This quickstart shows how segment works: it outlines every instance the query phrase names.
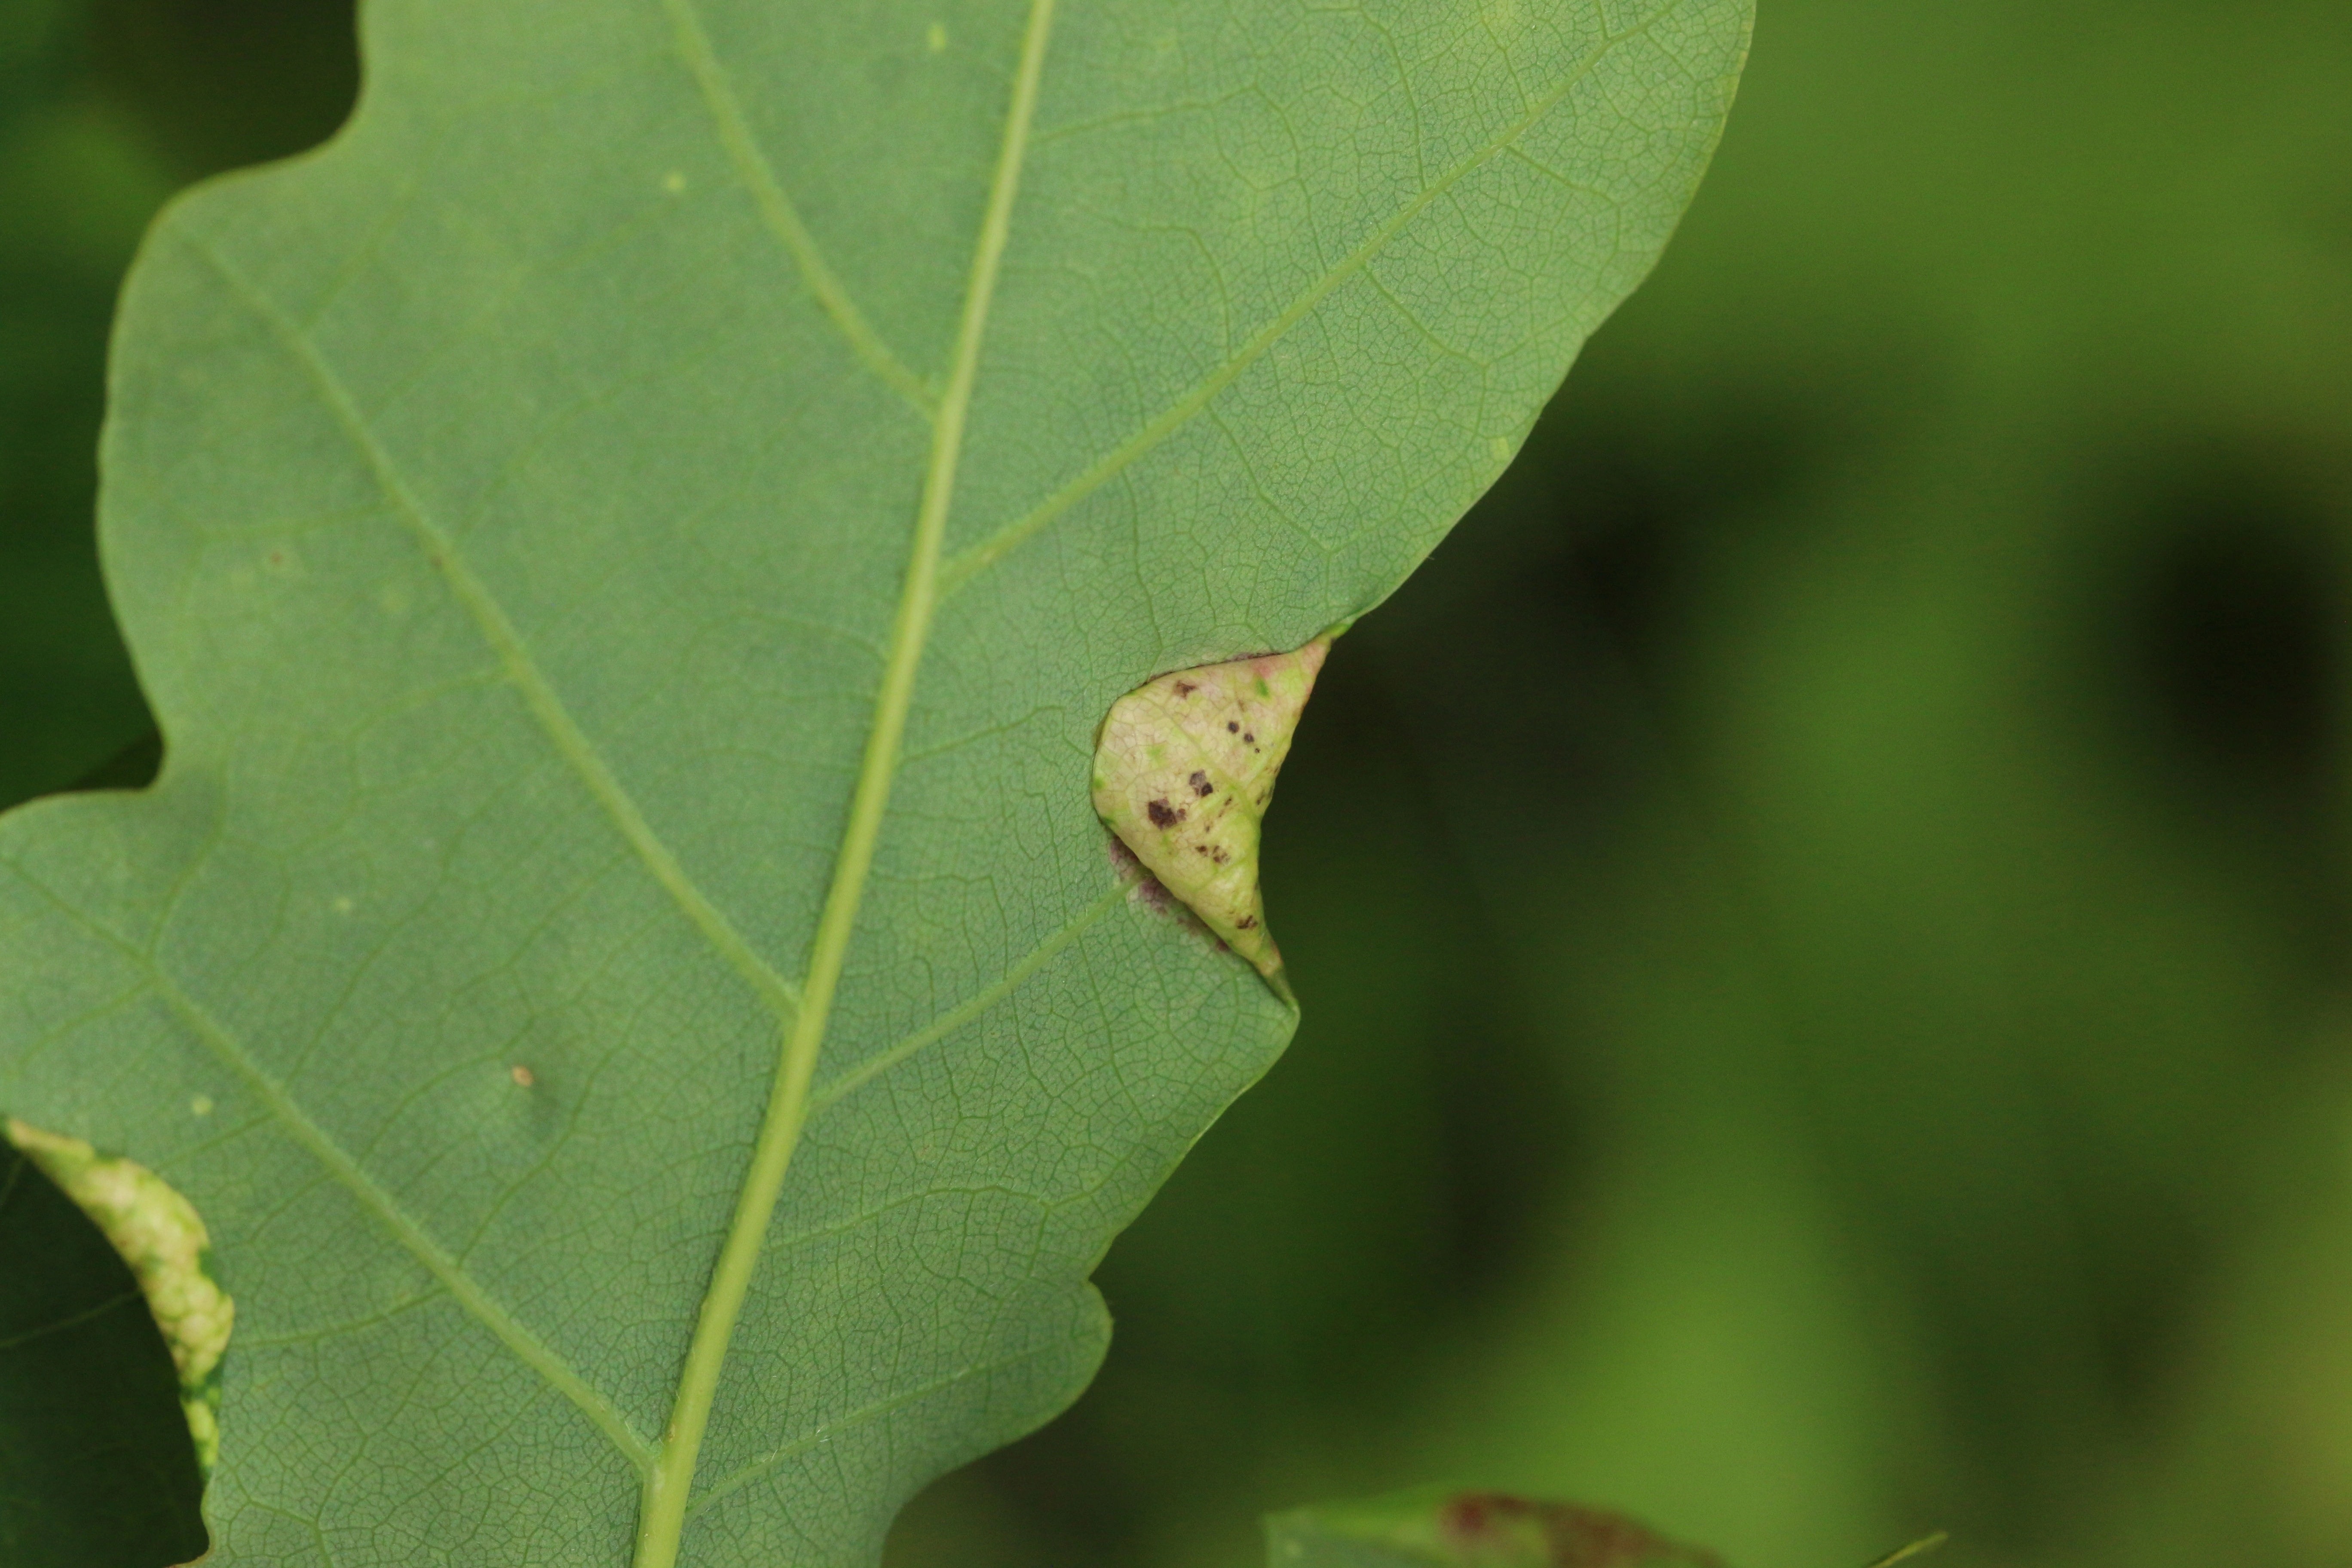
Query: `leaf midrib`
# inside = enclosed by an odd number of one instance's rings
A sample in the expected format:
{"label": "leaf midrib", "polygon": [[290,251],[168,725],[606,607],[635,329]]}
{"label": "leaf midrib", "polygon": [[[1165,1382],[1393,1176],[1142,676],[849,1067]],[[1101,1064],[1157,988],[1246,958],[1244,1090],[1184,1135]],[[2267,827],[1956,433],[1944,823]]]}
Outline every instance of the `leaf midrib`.
{"label": "leaf midrib", "polygon": [[865,752],[801,992],[749,1170],[699,1312],[659,1457],[646,1477],[635,1568],[674,1568],[699,1453],[725,1360],[808,1110],[809,1091],[895,779],[919,668],[939,603],[938,575],[969,412],[1042,80],[1055,0],[1031,0],[990,192],[976,239],[948,376],[933,421],[933,437],[905,576]]}
{"label": "leaf midrib", "polygon": [[1018,1352],[966,1366],[835,1417],[783,1445],[757,1457],[718,1479],[696,1496],[687,1510],[689,1521],[736,1490],[793,1458],[812,1451],[839,1435],[983,1374],[999,1372],[1056,1353],[1060,1347],[1048,1345]]}
{"label": "leaf midrib", "polygon": [[700,1315],[669,1428],[660,1445],[647,1445],[606,1398],[503,1310],[261,1070],[235,1038],[144,955],[132,952],[171,1006],[233,1067],[286,1126],[474,1316],[590,1417],[647,1479],[635,1568],[674,1568],[703,1426],[772,1212],[806,1118],[1002,999],[1113,904],[1119,890],[1089,907],[991,986],[812,1099],[810,1086],[898,761],[921,651],[940,604],[1186,424],[1337,289],[1365,268],[1422,211],[1541,121],[1613,48],[1680,7],[1672,0],[1624,32],[1607,36],[1523,115],[1422,191],[1244,343],[1242,349],[1058,491],[942,566],[942,545],[985,325],[1035,105],[1054,0],[1032,0],[1020,68],[975,257],[949,381],[937,404],[870,326],[825,264],[745,123],[690,0],[667,0],[687,63],[740,177],[819,306],[868,371],[932,422],[932,452],[876,714],[803,986],[795,988],[760,957],[687,875],[566,710],[499,605],[422,509],[330,365],[275,301],[201,237],[183,232],[184,240],[224,279],[302,366],[392,505],[491,647],[542,729],[662,888],[785,1025],[784,1049],[754,1155]]}
{"label": "leaf midrib", "polygon": [[1562,79],[1528,107],[1520,117],[1442,174],[1296,297],[1236,351],[1120,443],[1024,513],[960,552],[943,567],[942,597],[953,595],[973,578],[1005,557],[1180,429],[1343,284],[1362,271],[1412,220],[1462,180],[1509,147],[1555,109],[1616,47],[1680,7],[1681,0],[1671,0],[1622,33],[1604,34]]}

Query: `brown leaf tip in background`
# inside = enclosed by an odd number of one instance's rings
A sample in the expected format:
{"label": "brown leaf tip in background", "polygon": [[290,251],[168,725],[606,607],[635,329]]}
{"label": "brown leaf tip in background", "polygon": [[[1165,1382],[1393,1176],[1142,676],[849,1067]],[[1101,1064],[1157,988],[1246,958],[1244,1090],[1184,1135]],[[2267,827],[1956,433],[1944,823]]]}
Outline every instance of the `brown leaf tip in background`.
{"label": "brown leaf tip in background", "polygon": [[1711,1552],[1668,1541],[1623,1515],[1569,1504],[1540,1501],[1497,1491],[1469,1491],[1448,1498],[1438,1511],[1438,1528],[1446,1543],[1471,1559],[1484,1552],[1507,1552],[1531,1531],[1540,1534],[1551,1568],[1722,1568],[1721,1560]]}

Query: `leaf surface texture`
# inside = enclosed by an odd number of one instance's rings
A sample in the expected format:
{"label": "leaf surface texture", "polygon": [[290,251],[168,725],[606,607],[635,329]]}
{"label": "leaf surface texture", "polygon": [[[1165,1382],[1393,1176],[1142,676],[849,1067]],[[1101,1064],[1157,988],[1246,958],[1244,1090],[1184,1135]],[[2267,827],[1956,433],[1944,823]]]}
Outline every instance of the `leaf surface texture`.
{"label": "leaf surface texture", "polygon": [[789,5],[767,0],[383,1],[366,9],[367,89],[355,121],[321,153],[204,188],[159,223],[130,282],[117,339],[100,529],[110,585],[169,747],[153,791],[46,801],[0,820],[0,1109],[137,1158],[195,1203],[238,1310],[207,1509],[220,1563],[867,1563],[899,1501],[937,1473],[1045,1421],[1084,1386],[1108,1332],[1087,1273],[1185,1149],[1281,1048],[1292,1016],[1245,965],[1125,896],[1087,796],[1094,730],[1113,699],[1161,671],[1300,643],[1384,597],[1505,464],[1584,337],[1654,260],[1718,133],[1748,26],[1734,0],[1231,7],[1190,0]]}

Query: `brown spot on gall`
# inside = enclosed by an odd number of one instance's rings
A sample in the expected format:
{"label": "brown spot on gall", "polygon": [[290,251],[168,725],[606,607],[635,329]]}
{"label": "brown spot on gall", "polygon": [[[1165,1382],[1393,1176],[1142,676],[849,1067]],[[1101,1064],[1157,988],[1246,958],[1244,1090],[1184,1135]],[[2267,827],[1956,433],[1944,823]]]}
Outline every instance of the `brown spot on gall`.
{"label": "brown spot on gall", "polygon": [[[1097,813],[1202,923],[1283,992],[1281,958],[1269,937],[1256,879],[1261,812],[1329,644],[1318,637],[1295,652],[1255,657],[1165,674],[1115,701],[1097,732],[1092,790]],[[1213,740],[1220,725],[1246,757],[1220,756]],[[1188,699],[1205,694],[1197,708]]]}
{"label": "brown spot on gall", "polygon": [[1475,1552],[1508,1547],[1529,1526],[1540,1536],[1547,1561],[1556,1568],[1635,1568],[1642,1563],[1681,1568],[1720,1568],[1715,1555],[1665,1541],[1635,1521],[1612,1513],[1494,1492],[1472,1492],[1456,1495],[1440,1509],[1438,1528],[1453,1545]]}

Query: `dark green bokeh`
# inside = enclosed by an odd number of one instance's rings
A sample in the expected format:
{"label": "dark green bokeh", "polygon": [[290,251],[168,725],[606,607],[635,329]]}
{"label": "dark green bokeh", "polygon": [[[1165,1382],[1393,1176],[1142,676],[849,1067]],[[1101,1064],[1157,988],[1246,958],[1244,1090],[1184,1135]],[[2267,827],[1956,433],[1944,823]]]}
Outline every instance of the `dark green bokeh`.
{"label": "dark green bokeh", "polygon": [[[2352,1025],[2347,1022],[2346,655],[2352,455],[2352,15],[2338,1],[2077,0],[2076,5],[1769,0],[1725,152],[1661,272],[1595,342],[1527,456],[1416,581],[1340,644],[1289,768],[1269,839],[1271,909],[1307,1015],[1292,1054],[1206,1141],[1102,1271],[1119,1333],[1101,1382],[1063,1422],[933,1489],[895,1540],[894,1568],[1253,1564],[1261,1510],[1448,1480],[1622,1506],[1748,1568],[1847,1568],[1935,1524],[1957,1534],[1939,1563],[2339,1566],[2352,1557]],[[349,92],[347,16],[327,3],[50,5],[19,0],[0,30],[0,800],[81,776],[142,723],[90,564],[89,493],[105,311],[137,223],[174,182],[322,134]]]}
{"label": "dark green bokeh", "polygon": [[350,0],[11,0],[0,9],[0,806],[69,784],[136,742],[152,727],[107,609],[92,542],[97,432],[102,410],[105,340],[120,279],[146,221],[174,188],[212,172],[298,152],[328,135],[346,110],[357,82]]}
{"label": "dark green bokeh", "polygon": [[140,227],[171,184],[87,79],[83,8],[66,0],[26,0],[0,16],[0,805],[65,784],[145,723],[143,710],[107,611],[91,544],[95,438],[101,405],[103,346],[118,278]]}
{"label": "dark green bokeh", "polygon": [[[0,807],[61,787],[135,787],[152,776],[161,749],[106,605],[93,540],[95,464],[108,327],[121,275],[150,216],[177,185],[215,170],[300,150],[329,133],[350,100],[355,77],[349,5],[287,0],[0,0]],[[0,1142],[0,1563],[10,1568],[155,1568],[194,1560],[206,1547],[197,1508],[201,1484],[170,1355],[129,1272],[99,1232],[40,1174]]]}
{"label": "dark green bokeh", "polygon": [[1657,276],[1598,338],[1529,453],[1418,578],[1337,650],[1271,818],[1268,899],[1307,1015],[1293,1052],[1200,1148],[1102,1273],[1121,1331],[1102,1381],[1057,1426],[933,1489],[901,1530],[899,1563],[1242,1564],[1255,1511],[1444,1479],[1622,1505],[1753,1568],[1838,1568],[1940,1523],[1952,1563],[2338,1564],[2352,1557],[2352,1074],[2343,1018],[2346,548],[2352,500],[2352,15],[2340,6],[1769,0],[1723,154]]}

